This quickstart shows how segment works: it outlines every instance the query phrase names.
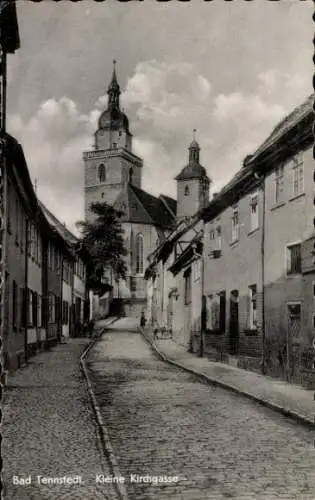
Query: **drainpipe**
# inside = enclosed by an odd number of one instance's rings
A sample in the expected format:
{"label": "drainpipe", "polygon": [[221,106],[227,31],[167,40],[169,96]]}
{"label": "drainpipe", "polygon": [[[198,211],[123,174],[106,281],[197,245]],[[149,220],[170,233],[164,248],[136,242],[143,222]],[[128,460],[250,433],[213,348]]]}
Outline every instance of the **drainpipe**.
{"label": "drainpipe", "polygon": [[[265,220],[266,206],[265,183],[265,177],[264,175],[261,183],[263,199],[262,202],[263,207],[262,210],[262,216],[261,253],[261,275],[262,297],[262,320],[261,343],[261,370],[262,374],[266,374],[266,348],[265,325]],[[254,174],[257,179],[261,178],[259,174],[256,171]]]}

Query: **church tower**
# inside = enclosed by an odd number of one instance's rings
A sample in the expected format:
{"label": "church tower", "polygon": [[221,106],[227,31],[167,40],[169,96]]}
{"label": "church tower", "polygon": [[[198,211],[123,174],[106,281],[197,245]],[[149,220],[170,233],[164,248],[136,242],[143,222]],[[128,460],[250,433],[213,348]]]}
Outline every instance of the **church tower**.
{"label": "church tower", "polygon": [[209,201],[209,190],[211,181],[207,175],[205,168],[201,166],[199,161],[200,151],[199,145],[195,138],[195,129],[194,132],[194,136],[188,150],[189,152],[189,162],[174,179],[177,181],[177,219],[179,220],[193,216],[196,213],[207,205]]}
{"label": "church tower", "polygon": [[83,157],[85,165],[85,218],[89,220],[90,216],[89,206],[94,202],[106,202],[112,205],[115,201],[119,193],[130,183],[136,187],[141,188],[142,167],[143,165],[142,160],[132,152],[132,135],[129,129],[129,121],[127,116],[123,112],[120,107],[120,95],[121,93],[116,74],[116,61],[113,61],[114,65],[111,80],[107,90],[108,98],[107,108],[101,114],[98,121],[98,128],[94,135],[95,142],[93,150],[83,152]]}

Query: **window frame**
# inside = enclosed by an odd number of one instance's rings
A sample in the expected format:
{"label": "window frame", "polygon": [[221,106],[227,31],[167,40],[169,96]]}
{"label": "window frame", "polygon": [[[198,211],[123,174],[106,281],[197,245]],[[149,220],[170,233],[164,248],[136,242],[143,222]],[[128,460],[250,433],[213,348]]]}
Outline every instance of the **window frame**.
{"label": "window frame", "polygon": [[98,176],[98,183],[101,184],[105,183],[106,181],[107,176],[106,167],[105,163],[100,163],[98,166],[98,172],[97,170]]}
{"label": "window frame", "polygon": [[[293,276],[300,275],[302,272],[302,246],[301,241],[296,242],[290,243],[286,245],[285,253],[286,263],[285,261],[286,276]],[[290,252],[292,248],[297,247],[298,247],[299,249],[298,266],[298,270],[292,270],[293,267],[292,262],[292,255]],[[289,264],[289,260],[290,262],[290,267]]]}
{"label": "window frame", "polygon": [[[259,227],[259,194],[257,190],[256,192],[251,194],[250,197],[250,232],[257,230]],[[253,210],[254,205],[256,208],[256,212],[254,215]]]}
{"label": "window frame", "polygon": [[257,330],[258,321],[257,318],[257,284],[253,284],[248,286],[249,298],[249,326],[250,330]]}
{"label": "window frame", "polygon": [[[298,153],[292,158],[293,167],[292,165],[292,169],[293,175],[292,192],[292,196],[295,197],[300,195],[304,193],[305,186],[304,185],[304,156],[302,151]],[[302,171],[302,177],[300,180],[299,175]],[[295,189],[296,184],[297,186],[297,192]],[[299,182],[301,179],[301,186],[300,186]]]}
{"label": "window frame", "polygon": [[[235,243],[235,242],[239,241],[240,235],[240,231],[239,212],[239,208],[237,207],[233,207],[233,213],[231,218],[232,230],[232,236],[231,243]],[[237,220],[237,223],[235,223],[235,220]]]}
{"label": "window frame", "polygon": [[275,168],[275,198],[274,198],[276,206],[280,204],[284,203],[284,174],[285,176],[284,169],[284,164],[282,164]]}
{"label": "window frame", "polygon": [[[144,238],[142,233],[137,233],[135,240],[135,266],[136,274],[139,275],[143,275],[144,273]],[[139,245],[140,241],[141,243],[139,247]]]}

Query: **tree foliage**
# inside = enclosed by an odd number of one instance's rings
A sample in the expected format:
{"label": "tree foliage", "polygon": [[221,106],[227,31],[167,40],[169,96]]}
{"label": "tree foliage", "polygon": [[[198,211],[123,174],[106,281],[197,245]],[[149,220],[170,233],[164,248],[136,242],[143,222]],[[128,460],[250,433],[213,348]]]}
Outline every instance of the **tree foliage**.
{"label": "tree foliage", "polygon": [[90,208],[92,213],[92,221],[79,221],[77,225],[81,231],[82,236],[81,241],[83,249],[88,253],[89,257],[87,264],[87,283],[88,287],[97,293],[102,294],[110,288],[105,284],[103,279],[107,272],[111,272],[115,280],[126,277],[127,267],[124,258],[128,253],[124,245],[123,229],[120,220],[123,212],[117,210],[106,203],[92,203]]}

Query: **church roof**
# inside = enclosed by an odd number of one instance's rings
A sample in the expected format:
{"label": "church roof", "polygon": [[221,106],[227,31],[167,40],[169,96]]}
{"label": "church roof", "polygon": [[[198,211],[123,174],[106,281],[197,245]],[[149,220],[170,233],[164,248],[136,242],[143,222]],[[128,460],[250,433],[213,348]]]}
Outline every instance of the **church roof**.
{"label": "church roof", "polygon": [[[158,198],[131,184],[128,184],[125,190],[120,193],[117,198],[114,205],[116,209],[120,209],[125,213],[120,220],[127,222],[150,224],[163,228],[170,228],[174,226],[176,222],[176,208],[174,213],[173,208],[175,209],[176,201],[169,197],[164,197],[170,200],[166,204],[160,197]],[[166,205],[171,204],[172,206],[171,210]]]}
{"label": "church roof", "polygon": [[167,205],[167,208],[171,210],[171,211],[176,217],[177,207],[177,201],[174,199],[168,196],[162,194],[158,197]]}

